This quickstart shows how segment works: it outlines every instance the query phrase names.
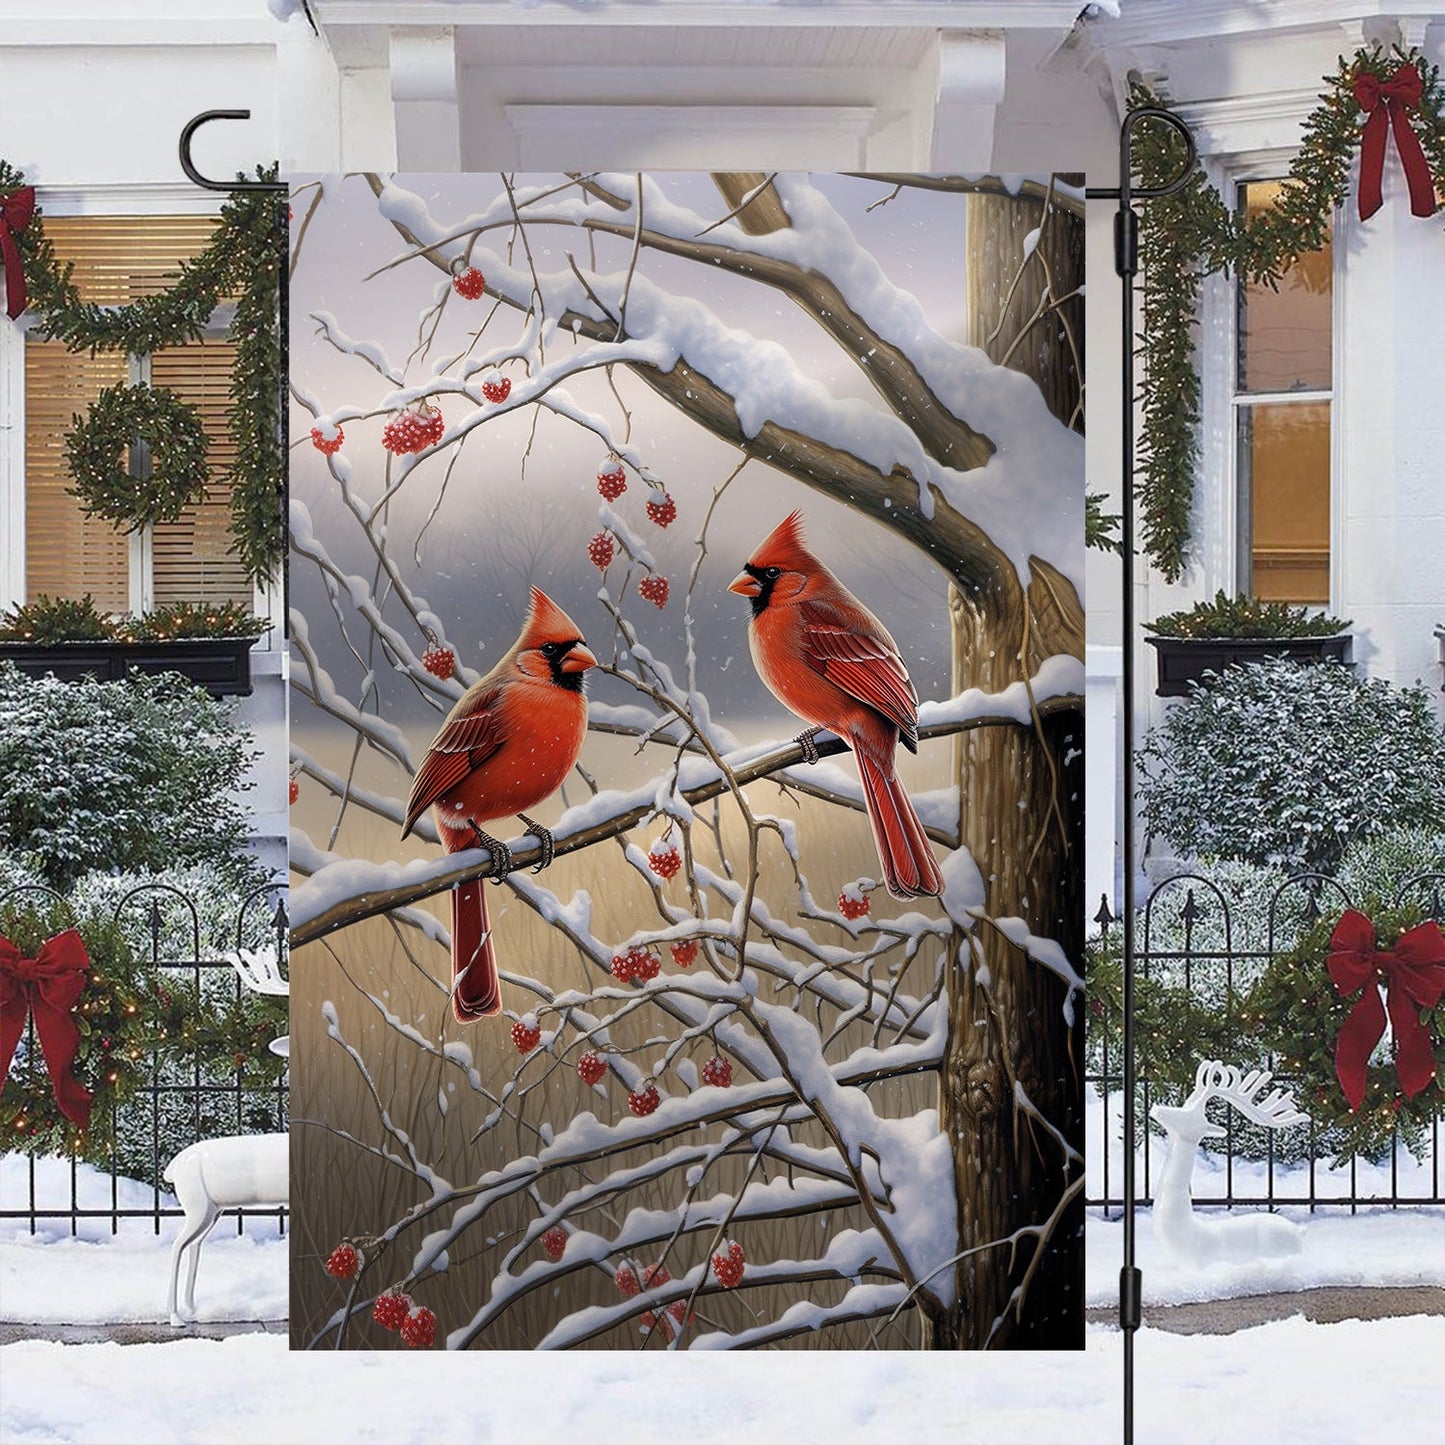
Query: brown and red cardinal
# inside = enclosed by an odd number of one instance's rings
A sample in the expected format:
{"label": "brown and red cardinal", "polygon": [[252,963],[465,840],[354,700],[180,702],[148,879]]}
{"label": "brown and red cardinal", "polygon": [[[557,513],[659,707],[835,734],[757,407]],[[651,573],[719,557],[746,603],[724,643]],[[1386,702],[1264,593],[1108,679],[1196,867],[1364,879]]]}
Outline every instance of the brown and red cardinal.
{"label": "brown and red cardinal", "polygon": [[[427,808],[432,806],[442,843],[449,853],[481,845],[492,851],[492,880],[499,883],[513,868],[509,847],[483,830],[482,824],[515,814],[543,846],[541,868],[553,861],[552,833],[525,815],[559,788],[580,754],[588,722],[583,673],[597,664],[574,621],[535,586],[520,637],[493,669],[463,694],[432,741],[414,779],[402,834],[404,838]],[[454,969],[453,1008],[463,1023],[500,1012],[498,969],[487,918],[483,880],[477,879],[453,888],[452,952]]]}
{"label": "brown and red cardinal", "polygon": [[895,642],[879,621],[804,544],[800,512],[793,512],[757,548],[729,589],[751,599],[750,648],[758,674],[778,699],[811,726],[798,739],[809,762],[818,761],[813,736],[826,728],[848,743],[857,757],[864,797],[888,891],[898,899],[940,894],[943,882],[921,823],[894,769],[897,743],[917,752],[917,697]]}

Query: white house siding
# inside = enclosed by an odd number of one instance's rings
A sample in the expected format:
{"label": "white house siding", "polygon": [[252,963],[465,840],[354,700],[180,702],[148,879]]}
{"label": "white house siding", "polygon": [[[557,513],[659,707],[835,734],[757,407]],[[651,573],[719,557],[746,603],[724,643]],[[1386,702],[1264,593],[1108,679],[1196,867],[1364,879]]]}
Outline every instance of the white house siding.
{"label": "white house siding", "polygon": [[[0,0],[0,154],[24,170],[49,214],[215,213],[225,198],[193,187],[179,167],[178,136],[185,122],[206,109],[250,109],[250,121],[216,121],[197,133],[193,157],[203,173],[220,180],[278,157],[287,166],[327,167],[336,163],[335,71],[310,33],[276,23],[261,0],[151,0],[139,6],[97,0]],[[287,666],[280,592],[263,589],[253,605],[278,624],[253,652],[254,694],[238,702],[238,720],[252,730],[263,753],[244,801],[252,816],[252,845],[277,876],[286,868]],[[24,488],[23,329],[0,316],[0,608],[24,595]]]}

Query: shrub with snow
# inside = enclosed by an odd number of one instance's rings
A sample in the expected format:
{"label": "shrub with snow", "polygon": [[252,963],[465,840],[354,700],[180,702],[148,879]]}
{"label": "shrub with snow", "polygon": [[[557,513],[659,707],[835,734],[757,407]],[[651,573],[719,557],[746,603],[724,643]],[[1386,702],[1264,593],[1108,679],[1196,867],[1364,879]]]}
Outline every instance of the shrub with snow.
{"label": "shrub with snow", "polygon": [[1233,857],[1287,868],[1330,871],[1351,843],[1399,826],[1445,829],[1445,734],[1423,690],[1357,679],[1350,668],[1326,664],[1304,668],[1277,658],[1208,677],[1154,729],[1140,755],[1142,808],[1149,831],[1186,855]]}

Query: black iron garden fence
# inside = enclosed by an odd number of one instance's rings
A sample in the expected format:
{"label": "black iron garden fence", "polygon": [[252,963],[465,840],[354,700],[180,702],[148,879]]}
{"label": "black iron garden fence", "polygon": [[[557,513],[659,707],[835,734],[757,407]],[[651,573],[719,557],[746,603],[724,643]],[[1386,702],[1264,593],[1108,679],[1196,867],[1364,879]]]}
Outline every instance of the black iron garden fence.
{"label": "black iron garden fence", "polygon": [[[84,1148],[57,1159],[53,1138],[37,1147],[12,1122],[1,1151],[8,1154],[0,1219],[27,1220],[33,1234],[41,1221],[68,1221],[74,1235],[81,1220],[108,1220],[115,1234],[122,1219],[148,1219],[159,1234],[162,1219],[182,1216],[163,1178],[164,1168],[181,1149],[208,1137],[285,1131],[289,1125],[285,997],[290,938],[284,879],[231,900],[222,923],[215,900],[200,899],[167,884],[147,884],[130,890],[115,903],[110,921],[128,944],[127,957],[144,976],[145,997],[159,1002],[156,1017],[145,1019],[149,1035],[114,1057],[105,1052],[94,1028],[84,1037],[75,1073],[96,1092]],[[27,1024],[11,1070],[11,1081],[45,1094],[50,1084],[32,1018]],[[71,911],[64,897],[41,885],[25,885],[0,895],[0,909]],[[247,1217],[272,1219],[284,1231],[288,1211],[271,1207],[230,1210],[241,1233]],[[108,1068],[111,1082],[127,1070],[124,1091],[96,1084]],[[68,1173],[68,1189],[56,1181],[57,1170]]]}
{"label": "black iron garden fence", "polygon": [[[1168,879],[1153,891],[1138,918],[1136,1044],[1140,1058],[1136,1096],[1136,1168],[1141,1202],[1150,1203],[1170,1143],[1148,1123],[1154,1103],[1180,1104],[1197,1063],[1206,1058],[1271,1071],[1274,1085],[1290,1090],[1301,1109],[1328,1117],[1341,1113],[1319,1066],[1323,1053],[1333,1049],[1334,1035],[1303,1044],[1315,1067],[1252,1041],[1248,1025],[1264,1022],[1247,1012],[1253,989],[1267,975],[1277,988],[1281,968],[1293,969],[1302,939],[1356,905],[1336,879],[1314,874],[1292,878],[1265,897],[1228,893],[1214,879],[1189,873]],[[1415,1100],[1406,1119],[1374,1130],[1365,1151],[1341,1151],[1340,1142],[1353,1136],[1337,1125],[1299,1125],[1290,1139],[1248,1123],[1230,1108],[1218,1115],[1226,1136],[1209,1146],[1211,1168],[1196,1173],[1194,1198],[1197,1205],[1360,1209],[1445,1205],[1445,1120],[1440,1115],[1441,1079]],[[1123,1063],[1116,998],[1110,995],[1110,959],[1117,960],[1122,928],[1105,901],[1094,921],[1101,927],[1091,946],[1088,1045],[1090,1176],[1087,1203],[1110,1216],[1122,1206]],[[1410,917],[1445,922],[1445,873],[1429,872],[1408,878],[1380,911],[1393,917],[1408,906]],[[1313,972],[1322,957],[1298,966],[1297,997],[1302,1007],[1329,984]]]}

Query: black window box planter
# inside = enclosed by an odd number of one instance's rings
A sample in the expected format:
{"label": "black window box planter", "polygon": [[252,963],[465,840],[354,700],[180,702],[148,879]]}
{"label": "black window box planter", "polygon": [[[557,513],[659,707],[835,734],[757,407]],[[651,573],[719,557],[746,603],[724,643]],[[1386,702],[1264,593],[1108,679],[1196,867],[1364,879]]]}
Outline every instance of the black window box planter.
{"label": "black window box planter", "polygon": [[215,696],[249,696],[252,691],[250,657],[255,638],[154,640],[149,642],[79,641],[41,644],[0,640],[0,659],[11,659],[21,671],[33,676],[51,674],[65,682],[90,676],[102,681],[122,680],[132,667],[147,675],[177,671]]}
{"label": "black window box planter", "polygon": [[1187,696],[1191,690],[1190,684],[1201,679],[1206,671],[1217,673],[1232,665],[1280,656],[1299,662],[1348,662],[1352,635],[1341,633],[1328,636],[1266,639],[1194,638],[1150,636],[1145,640],[1157,650],[1158,678],[1156,695],[1163,697]]}

